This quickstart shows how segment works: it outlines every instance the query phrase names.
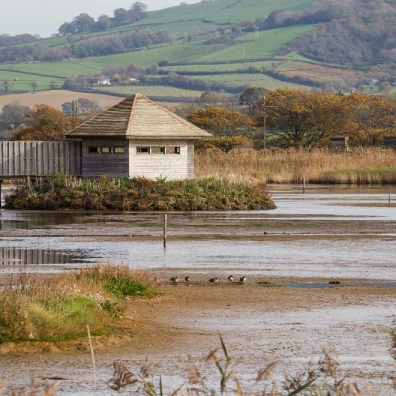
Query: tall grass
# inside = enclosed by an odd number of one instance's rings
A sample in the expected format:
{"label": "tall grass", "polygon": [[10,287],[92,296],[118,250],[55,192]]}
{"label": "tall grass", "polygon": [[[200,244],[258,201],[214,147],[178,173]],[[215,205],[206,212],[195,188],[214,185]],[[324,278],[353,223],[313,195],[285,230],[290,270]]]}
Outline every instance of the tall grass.
{"label": "tall grass", "polygon": [[211,178],[196,180],[170,181],[160,179],[153,181],[142,178],[129,179],[104,177],[97,180],[86,180],[65,176],[52,177],[42,184],[36,183],[20,186],[10,195],[6,197],[6,207],[17,209],[88,209],[99,210],[128,210],[132,211],[155,210],[178,210],[182,211],[199,210],[231,210],[272,209],[274,205],[263,187]]}
{"label": "tall grass", "polygon": [[3,287],[0,292],[0,342],[36,340],[57,341],[85,336],[87,324],[92,330],[93,334],[105,334],[112,331],[123,310],[122,298],[129,296],[144,296],[155,294],[147,278],[127,268],[121,267],[100,266],[90,269],[52,275],[20,274],[10,279],[7,286]]}
{"label": "tall grass", "polygon": [[197,176],[202,177],[211,176],[239,182],[298,183],[305,178],[307,182],[316,183],[380,184],[396,184],[396,151],[373,148],[358,149],[350,153],[336,154],[324,149],[318,149],[310,151],[290,149],[286,150],[272,150],[258,151],[251,149],[237,149],[229,153],[208,150],[196,154],[196,168]]}

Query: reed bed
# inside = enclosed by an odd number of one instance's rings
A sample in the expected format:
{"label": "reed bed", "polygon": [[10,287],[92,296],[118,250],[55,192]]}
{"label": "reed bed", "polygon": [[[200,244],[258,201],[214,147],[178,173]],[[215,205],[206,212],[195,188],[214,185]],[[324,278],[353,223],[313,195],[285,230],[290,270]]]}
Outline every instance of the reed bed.
{"label": "reed bed", "polygon": [[113,331],[118,319],[122,317],[123,305],[122,300],[129,296],[147,296],[156,294],[149,280],[143,275],[124,267],[98,266],[94,268],[50,275],[26,274],[22,273],[10,278],[6,286],[0,290],[0,342],[37,341],[53,341],[66,340],[86,336],[86,326],[89,325],[94,335],[102,335]]}
{"label": "reed bed", "polygon": [[304,179],[309,183],[354,184],[396,184],[396,151],[377,148],[361,148],[349,153],[333,153],[325,149],[318,149],[310,151],[293,149],[283,150],[265,150],[259,151],[252,149],[242,148],[226,153],[219,150],[208,150],[196,153],[196,171],[198,177],[206,177],[210,176],[238,182],[251,183],[301,183]]}

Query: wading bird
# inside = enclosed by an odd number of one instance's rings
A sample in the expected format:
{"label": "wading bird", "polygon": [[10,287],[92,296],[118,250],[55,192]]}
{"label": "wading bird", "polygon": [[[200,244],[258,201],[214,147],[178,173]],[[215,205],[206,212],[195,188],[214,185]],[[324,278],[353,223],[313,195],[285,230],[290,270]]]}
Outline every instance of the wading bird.
{"label": "wading bird", "polygon": [[228,278],[228,281],[233,282],[234,280],[234,279],[233,275],[229,275],[231,276],[228,276],[227,280]]}
{"label": "wading bird", "polygon": [[212,278],[208,281],[211,283],[218,283],[219,281],[217,277],[213,278]]}
{"label": "wading bird", "polygon": [[177,277],[173,277],[169,280],[174,284],[177,284],[179,281],[179,277],[175,276]]}
{"label": "wading bird", "polygon": [[247,282],[247,278],[244,276],[240,278],[240,284],[246,284]]}

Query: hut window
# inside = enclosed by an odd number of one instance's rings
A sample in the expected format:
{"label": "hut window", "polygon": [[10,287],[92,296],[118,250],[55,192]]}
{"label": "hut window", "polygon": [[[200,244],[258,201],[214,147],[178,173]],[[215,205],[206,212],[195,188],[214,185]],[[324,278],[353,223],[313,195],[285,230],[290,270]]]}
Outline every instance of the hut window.
{"label": "hut window", "polygon": [[98,154],[99,152],[99,146],[91,146],[89,147],[88,148],[88,153],[91,154]]}
{"label": "hut window", "polygon": [[140,154],[150,154],[150,147],[144,147],[140,146],[142,147],[137,147],[137,153]]}
{"label": "hut window", "polygon": [[117,154],[124,154],[125,152],[125,147],[120,146],[116,146],[115,148],[114,146],[114,153]]}
{"label": "hut window", "polygon": [[181,147],[167,147],[166,149],[166,153],[171,155],[175,154],[179,155],[181,153],[180,148]]}
{"label": "hut window", "polygon": [[151,147],[151,154],[165,154],[165,147]]}
{"label": "hut window", "polygon": [[111,154],[111,147],[109,146],[102,146],[101,149],[101,153],[104,154]]}

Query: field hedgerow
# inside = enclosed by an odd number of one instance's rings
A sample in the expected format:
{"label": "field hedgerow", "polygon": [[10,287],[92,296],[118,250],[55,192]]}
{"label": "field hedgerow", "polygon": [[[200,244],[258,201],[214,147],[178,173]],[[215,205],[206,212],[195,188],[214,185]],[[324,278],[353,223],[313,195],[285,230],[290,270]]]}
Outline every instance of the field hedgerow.
{"label": "field hedgerow", "polygon": [[110,210],[144,211],[167,210],[191,211],[200,210],[248,210],[271,209],[275,207],[267,193],[265,187],[225,181],[213,178],[208,178],[196,180],[168,181],[162,178],[154,181],[143,178],[136,178],[130,179],[105,177],[95,180],[87,180],[64,176],[56,176],[42,183],[32,183],[28,185],[21,185],[10,195],[6,196],[6,207],[16,209],[39,209],[46,210],[69,209]]}

